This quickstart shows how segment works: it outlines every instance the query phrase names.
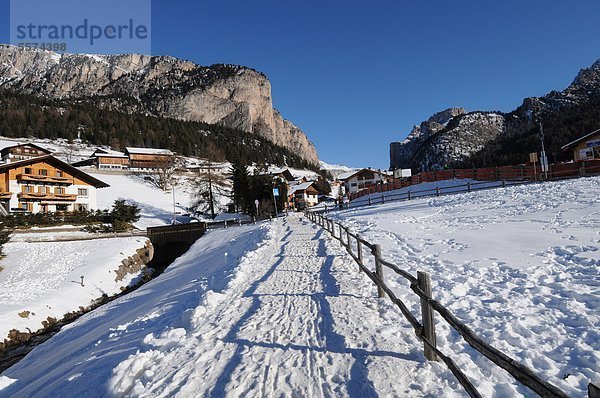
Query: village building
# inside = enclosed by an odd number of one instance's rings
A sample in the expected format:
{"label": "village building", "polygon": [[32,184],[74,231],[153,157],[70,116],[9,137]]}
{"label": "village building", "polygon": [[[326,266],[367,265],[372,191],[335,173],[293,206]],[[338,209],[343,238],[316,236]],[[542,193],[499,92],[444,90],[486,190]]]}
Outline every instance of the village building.
{"label": "village building", "polygon": [[164,168],[172,164],[174,160],[174,153],[166,149],[142,148],[127,147],[125,150],[125,154],[129,160],[129,168],[135,170],[152,170]]}
{"label": "village building", "polygon": [[600,160],[600,129],[599,129],[581,137],[574,141],[565,145],[561,149],[564,151],[572,150],[573,152],[574,161]]}
{"label": "village building", "polygon": [[340,174],[337,179],[344,184],[344,189],[346,194],[350,194],[369,187],[386,182],[388,178],[387,174],[380,171],[364,168],[360,170]]}
{"label": "village building", "polygon": [[318,204],[318,198],[319,192],[313,185],[312,181],[291,186],[288,192],[288,202],[291,207],[296,209],[301,210],[305,208],[314,206]]}
{"label": "village building", "polygon": [[98,188],[108,187],[109,185],[82,171],[50,155],[44,155],[23,160],[0,164],[0,213],[5,214],[24,211],[33,213],[62,211],[67,212],[97,209],[96,192]]}
{"label": "village building", "polygon": [[4,147],[0,152],[1,159],[2,163],[10,163],[12,162],[26,160],[37,157],[51,154],[51,151],[32,143],[25,143],[12,146]]}
{"label": "village building", "polygon": [[125,153],[102,148],[97,148],[91,156],[93,160],[94,165],[99,169],[112,170],[121,170],[129,168],[129,158]]}

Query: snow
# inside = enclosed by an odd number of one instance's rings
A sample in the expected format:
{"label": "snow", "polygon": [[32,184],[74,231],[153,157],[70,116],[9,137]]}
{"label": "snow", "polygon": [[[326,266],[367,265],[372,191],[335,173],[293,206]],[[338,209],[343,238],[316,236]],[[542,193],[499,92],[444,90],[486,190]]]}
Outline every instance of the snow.
{"label": "snow", "polygon": [[[169,191],[164,191],[155,186],[151,182],[144,180],[143,176],[131,174],[92,171],[87,170],[89,174],[107,183],[111,187],[99,189],[97,197],[97,204],[99,209],[110,209],[116,199],[124,199],[129,203],[137,204],[141,210],[141,219],[135,223],[136,227],[143,229],[153,226],[170,224],[173,217],[173,194]],[[175,197],[176,211],[183,214],[188,213],[193,200],[193,188],[183,180],[175,188]]]}
{"label": "snow", "polygon": [[126,149],[128,153],[133,154],[143,154],[162,155],[173,155],[173,154],[170,150],[164,149],[145,148],[127,147]]}
{"label": "snow", "polygon": [[320,169],[323,170],[336,170],[353,171],[357,169],[353,168],[344,165],[330,164],[323,161],[319,161]]}
{"label": "snow", "polygon": [[[110,296],[120,292],[120,288],[129,284],[135,275],[131,275],[119,282],[115,282],[116,272],[122,259],[135,255],[136,249],[143,247],[146,238],[133,237],[73,242],[41,242],[31,243],[11,241],[4,246],[5,257],[0,261],[0,265],[3,269],[0,273],[0,339],[4,339],[11,329],[35,331],[42,328],[41,322],[50,317],[61,319],[66,313],[77,310],[81,306],[89,306],[92,300],[100,298],[104,294]],[[25,319],[17,314],[28,310],[31,314]],[[81,276],[84,276],[84,286],[80,286]]]}
{"label": "snow", "polygon": [[[403,200],[407,198],[409,191],[412,198],[423,196],[430,196],[435,194],[435,189],[439,187],[441,195],[445,194],[462,192],[467,190],[467,184],[471,184],[471,190],[485,189],[497,187],[502,187],[503,181],[483,181],[468,179],[451,179],[432,182],[428,182],[417,184],[386,192],[377,192],[357,198],[350,202],[350,207],[364,206],[370,199],[372,204],[376,204],[381,203],[383,195],[385,202],[396,200]],[[519,184],[520,182],[505,181],[505,185],[512,185]]]}
{"label": "snow", "polygon": [[[22,361],[4,372],[0,380],[0,386],[6,385],[12,380],[17,380],[0,390],[0,396],[69,396],[104,397],[143,377],[151,377],[151,370],[142,369],[136,377],[135,366],[151,365],[152,361],[177,348],[182,340],[200,341],[203,337],[194,333],[192,326],[201,323],[205,313],[213,313],[216,307],[222,306],[222,293],[229,284],[240,286],[251,281],[261,271],[252,269],[260,254],[252,250],[266,245],[272,238],[268,228],[260,225],[253,225],[209,232],[202,238],[184,255],[175,261],[160,277],[149,282],[130,294],[109,303],[69,324],[44,344],[37,347]],[[172,363],[184,364],[181,358]],[[170,367],[164,360],[163,365]]]}
{"label": "snow", "polygon": [[[333,215],[369,241],[381,244],[385,258],[414,274],[421,269],[432,275],[434,296],[488,342],[535,370],[545,379],[565,390],[569,396],[584,396],[588,381],[596,380],[600,367],[600,288],[598,284],[600,277],[600,200],[597,193],[600,188],[600,177],[567,181],[518,186],[348,210]],[[481,355],[477,355],[442,322],[438,321],[438,343],[444,352],[454,352],[459,366],[466,371],[485,395],[501,394],[524,395],[530,394],[493,367]],[[415,313],[419,314],[419,304],[404,281],[388,273],[391,286]]]}
{"label": "snow", "polygon": [[[68,326],[2,375],[0,395],[13,396],[352,396],[463,397],[465,393],[444,364],[424,360],[422,346],[398,310],[388,299],[376,299],[376,289],[336,240],[295,212],[285,218],[264,224],[210,231],[160,276],[129,295],[88,314]],[[381,244],[384,257],[415,274],[418,269],[431,273],[434,296],[487,341],[529,367],[573,397],[585,397],[588,382],[597,378],[600,355],[599,273],[600,213],[599,199],[600,177],[519,186],[401,202],[331,213],[369,241]],[[438,346],[464,370],[483,396],[533,396],[532,392],[466,345],[438,316],[436,320]],[[405,281],[386,271],[386,282],[420,319],[420,305]],[[373,267],[372,257],[365,253],[366,266]]]}

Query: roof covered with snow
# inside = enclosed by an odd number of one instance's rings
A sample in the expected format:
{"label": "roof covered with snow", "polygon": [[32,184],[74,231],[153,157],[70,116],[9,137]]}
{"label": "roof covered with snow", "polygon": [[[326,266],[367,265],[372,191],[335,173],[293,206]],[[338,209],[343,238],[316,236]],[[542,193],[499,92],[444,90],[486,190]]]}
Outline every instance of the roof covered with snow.
{"label": "roof covered with snow", "polygon": [[157,155],[165,155],[172,156],[173,154],[174,153],[167,149],[144,148],[130,147],[126,147],[126,152],[132,154],[136,154]]}
{"label": "roof covered with snow", "polygon": [[99,156],[106,157],[127,158],[126,154],[122,152],[116,151],[109,149],[101,148],[97,148],[92,155],[97,157]]}
{"label": "roof covered with snow", "polygon": [[307,189],[313,185],[313,183],[314,182],[311,181],[307,182],[295,185],[290,188],[290,193],[289,191],[288,195],[291,195],[299,191],[303,191]]}

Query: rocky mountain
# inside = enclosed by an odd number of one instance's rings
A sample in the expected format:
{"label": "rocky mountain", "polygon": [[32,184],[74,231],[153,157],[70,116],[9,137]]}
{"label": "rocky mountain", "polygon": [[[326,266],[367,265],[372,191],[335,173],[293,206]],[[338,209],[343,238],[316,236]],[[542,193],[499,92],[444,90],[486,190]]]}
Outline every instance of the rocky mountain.
{"label": "rocky mountain", "polygon": [[522,163],[527,161],[529,153],[541,150],[539,122],[543,124],[546,148],[550,162],[562,160],[568,155],[560,150],[561,146],[584,134],[600,127],[600,60],[589,68],[581,70],[570,86],[562,91],[553,91],[542,97],[533,97],[524,99],[522,105],[510,113],[484,111],[468,112],[461,108],[451,108],[438,113],[414,128],[404,141],[390,143],[390,169],[411,168],[415,171],[438,170],[447,167],[479,167],[484,166]]}
{"label": "rocky mountain", "polygon": [[257,134],[280,146],[287,148],[314,164],[318,164],[318,156],[315,148],[300,128],[287,120],[273,107],[270,82],[264,74],[243,66],[225,65],[200,66],[190,62],[166,56],[149,56],[137,54],[108,55],[60,54],[51,52],[0,45],[0,87],[14,89],[23,93],[55,99],[69,99],[93,103],[103,108],[183,120],[219,124]]}

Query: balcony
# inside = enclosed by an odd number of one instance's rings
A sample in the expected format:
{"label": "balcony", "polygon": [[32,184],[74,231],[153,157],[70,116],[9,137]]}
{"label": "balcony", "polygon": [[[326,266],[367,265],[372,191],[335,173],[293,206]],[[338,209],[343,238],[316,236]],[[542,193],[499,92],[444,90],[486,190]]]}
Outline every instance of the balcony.
{"label": "balcony", "polygon": [[64,201],[76,201],[77,197],[77,194],[66,194],[46,193],[26,192],[22,192],[17,195],[19,199],[28,200],[41,200]]}
{"label": "balcony", "polygon": [[11,192],[6,192],[0,191],[0,200],[6,200],[6,199],[10,200],[12,197],[13,193]]}
{"label": "balcony", "polygon": [[17,175],[17,181],[34,182],[39,182],[59,184],[64,184],[71,185],[75,182],[73,178],[65,177],[49,176],[45,175],[27,174],[23,173]]}

